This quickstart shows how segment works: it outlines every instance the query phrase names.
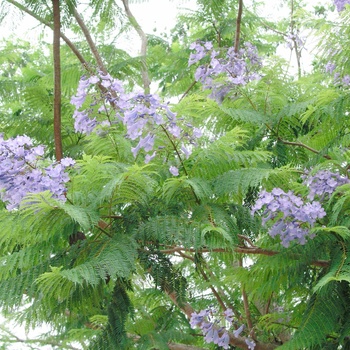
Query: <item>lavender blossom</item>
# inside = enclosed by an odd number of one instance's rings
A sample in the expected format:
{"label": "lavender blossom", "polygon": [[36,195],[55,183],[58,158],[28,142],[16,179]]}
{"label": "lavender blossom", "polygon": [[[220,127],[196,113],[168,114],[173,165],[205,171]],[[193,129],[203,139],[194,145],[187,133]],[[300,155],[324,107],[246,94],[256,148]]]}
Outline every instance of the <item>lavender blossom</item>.
{"label": "lavender blossom", "polygon": [[243,323],[235,332],[234,330],[233,336],[237,338],[243,331],[245,329],[245,325]]}
{"label": "lavender blossom", "polygon": [[12,210],[17,208],[24,197],[30,193],[37,193],[49,190],[53,197],[62,201],[66,200],[65,195],[66,191],[65,184],[69,181],[69,177],[65,170],[76,163],[70,158],[63,158],[60,162],[51,164],[45,167],[43,157],[45,148],[41,145],[35,147],[32,140],[25,135],[10,139],[5,140],[2,134],[0,136],[0,199],[5,203],[8,210]]}
{"label": "lavender blossom", "polygon": [[[72,98],[71,103],[76,107],[73,117],[75,120],[74,126],[76,131],[87,135],[93,132],[99,132],[98,126],[110,127],[115,123],[124,123],[126,130],[126,137],[137,144],[132,148],[132,152],[135,158],[142,149],[145,153],[145,164],[155,158],[157,151],[153,150],[155,142],[156,136],[160,129],[165,132],[168,138],[173,138],[177,139],[177,154],[183,154],[186,159],[191,155],[192,148],[196,141],[202,134],[201,130],[192,126],[187,126],[178,119],[176,113],[171,111],[168,104],[162,102],[158,95],[152,94],[146,94],[139,92],[125,93],[121,82],[100,71],[98,75],[87,78],[85,76],[80,80],[76,96]],[[91,91],[94,84],[101,84],[106,90],[98,95],[94,93],[94,102],[89,109],[81,109],[89,91]],[[212,48],[211,43],[206,43],[201,50],[200,46],[194,46],[200,52],[206,52]],[[104,115],[108,115],[108,120],[102,120]],[[97,107],[98,103],[102,106]],[[176,173],[175,169],[172,170]]]}
{"label": "lavender blossom", "polygon": [[[209,308],[204,310],[202,310],[198,313],[195,312],[191,314],[190,324],[192,328],[198,327],[201,328],[204,338],[207,343],[212,343],[216,344],[224,349],[228,349],[229,347],[230,336],[229,335],[229,328],[231,328],[233,323],[233,313],[231,309],[228,309],[224,311],[223,315],[218,313],[218,311],[212,307]],[[234,332],[234,336],[237,337],[241,334],[245,327],[243,324],[239,329]],[[218,325],[223,322],[229,327],[219,327]],[[248,343],[252,345],[251,340],[247,339],[250,343]]]}
{"label": "lavender blossom", "polygon": [[303,184],[309,188],[309,192],[308,199],[313,200],[316,196],[321,200],[330,197],[337,187],[350,182],[348,178],[342,176],[338,173],[335,173],[328,170],[322,170],[313,175],[302,176],[304,179]]}
{"label": "lavender blossom", "polygon": [[224,332],[220,338],[218,340],[217,345],[223,347],[223,349],[229,349],[229,334],[226,332]]}
{"label": "lavender blossom", "polygon": [[256,345],[256,342],[255,344],[254,340],[247,338],[246,337],[245,341],[248,346],[248,349],[250,350],[254,350]]}
{"label": "lavender blossom", "polygon": [[179,175],[179,171],[177,167],[173,166],[170,166],[169,170],[170,172],[173,176],[177,176]]}
{"label": "lavender blossom", "polygon": [[224,316],[227,322],[232,323],[234,314],[232,310],[233,309],[228,308],[228,309],[224,311]]}
{"label": "lavender blossom", "polygon": [[336,7],[338,12],[340,12],[344,10],[346,4],[350,4],[350,0],[334,0],[334,3]]}
{"label": "lavender blossom", "polygon": [[262,191],[256,203],[252,209],[252,213],[262,209],[263,225],[272,220],[274,223],[269,231],[270,237],[280,236],[282,245],[287,248],[291,241],[296,241],[300,244],[306,244],[306,237],[313,238],[309,233],[309,229],[313,227],[317,220],[325,216],[326,214],[320,203],[315,201],[310,203],[306,203],[299,197],[290,191],[286,194],[281,188],[275,188],[271,192]]}
{"label": "lavender blossom", "polygon": [[[219,58],[219,52],[214,50],[212,44],[206,43],[196,42],[189,47],[197,52],[190,55],[189,66],[200,61],[205,57],[210,58],[210,62],[204,65],[200,65],[196,70],[195,75],[195,79],[203,84],[203,88],[212,90],[210,97],[214,98],[219,102],[233,89],[237,86],[242,86],[253,80],[259,79],[260,75],[256,71],[262,66],[261,59],[258,55],[256,47],[249,43],[245,43],[244,47],[236,53],[233,47],[226,50],[226,54],[224,58]],[[222,81],[224,77],[225,82]]]}
{"label": "lavender blossom", "polygon": [[335,71],[336,66],[334,62],[329,61],[325,66],[325,72],[327,73],[331,73],[329,74],[333,73],[334,69]]}
{"label": "lavender blossom", "polygon": [[295,45],[296,45],[299,51],[303,49],[305,45],[305,39],[300,37],[297,33],[291,33],[287,35],[287,40],[286,44],[289,49],[292,50],[293,50]]}

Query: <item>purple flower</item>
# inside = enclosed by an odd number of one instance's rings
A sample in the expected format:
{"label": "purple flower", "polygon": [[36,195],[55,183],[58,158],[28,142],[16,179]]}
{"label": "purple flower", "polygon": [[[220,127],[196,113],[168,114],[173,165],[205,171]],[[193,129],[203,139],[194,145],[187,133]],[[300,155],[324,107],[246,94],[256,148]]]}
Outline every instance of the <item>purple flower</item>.
{"label": "purple flower", "polygon": [[211,327],[211,328],[207,333],[205,337],[205,341],[209,343],[213,342],[214,344],[218,344],[219,340],[219,336],[218,331],[216,328]]}
{"label": "purple flower", "polygon": [[325,199],[325,198],[330,196],[335,191],[337,187],[347,183],[349,183],[349,179],[340,175],[339,173],[334,173],[328,170],[322,170],[313,175],[303,176],[304,179],[303,184],[309,188],[309,192],[308,199],[313,200],[316,196],[321,200]]}
{"label": "purple flower", "polygon": [[309,228],[313,227],[317,220],[325,216],[326,214],[320,203],[315,201],[310,203],[306,203],[299,197],[294,195],[294,193],[290,191],[286,194],[281,188],[275,188],[269,193],[263,190],[252,209],[252,213],[262,210],[263,224],[264,226],[269,221],[274,221],[274,222],[269,231],[270,237],[280,236],[282,245],[288,247],[291,241],[296,241],[300,244],[305,244],[306,240],[306,237],[312,238],[309,234]]}
{"label": "purple flower", "polygon": [[188,63],[188,66],[190,66],[195,63],[202,59],[202,58],[206,56],[206,52],[211,49],[210,44],[212,43],[205,43],[203,47],[201,44],[202,43],[197,42],[190,44],[190,49],[196,51],[195,53],[191,53],[190,56]]}
{"label": "purple flower", "polygon": [[229,347],[229,336],[227,332],[224,332],[220,338],[219,339],[217,345],[218,345],[224,348],[224,349],[228,349]]}
{"label": "purple flower", "polygon": [[173,176],[177,176],[179,175],[179,171],[177,167],[173,166],[170,166],[169,170],[170,172]]}
{"label": "purple flower", "polygon": [[229,308],[225,310],[224,313],[225,318],[227,322],[231,323],[233,320],[234,313],[233,313],[232,309]]}
{"label": "purple flower", "polygon": [[245,329],[245,325],[243,323],[235,332],[234,330],[233,336],[237,338],[243,331]]}
{"label": "purple flower", "polygon": [[63,158],[61,163],[53,163],[45,168],[39,166],[43,162],[44,148],[42,145],[32,147],[33,143],[31,139],[26,136],[17,136],[16,138],[5,140],[1,134],[0,137],[0,198],[5,203],[8,210],[12,210],[18,207],[23,198],[30,193],[38,193],[44,191],[50,191],[54,198],[64,201],[66,200],[65,195],[66,190],[65,183],[69,181],[69,177],[65,170],[68,167],[73,165],[74,161],[70,158]]}
{"label": "purple flower", "polygon": [[337,11],[340,12],[344,10],[346,4],[350,4],[350,0],[334,0],[334,3],[337,8]]}
{"label": "purple flower", "polygon": [[330,74],[334,71],[336,67],[335,63],[334,63],[330,61],[325,65],[325,71],[326,73],[330,73]]}
{"label": "purple flower", "polygon": [[349,75],[345,75],[342,80],[343,84],[345,85],[349,85],[350,83],[350,76]]}
{"label": "purple flower", "polygon": [[151,160],[155,158],[156,154],[155,150],[152,155],[147,154],[145,157],[145,163],[148,164]]}
{"label": "purple flower", "polygon": [[254,350],[256,345],[256,342],[255,344],[254,340],[247,338],[246,337],[245,341],[248,346],[248,349],[250,350]]}

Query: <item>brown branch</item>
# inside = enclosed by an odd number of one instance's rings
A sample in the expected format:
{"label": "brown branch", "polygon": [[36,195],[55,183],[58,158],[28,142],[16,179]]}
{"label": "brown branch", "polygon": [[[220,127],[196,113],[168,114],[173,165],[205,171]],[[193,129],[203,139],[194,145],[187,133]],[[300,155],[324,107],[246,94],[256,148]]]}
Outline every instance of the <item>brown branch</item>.
{"label": "brown branch", "polygon": [[[227,308],[224,302],[219,294],[216,290],[214,286],[211,283],[209,286],[218,302],[224,312]],[[203,277],[206,282],[210,283],[210,279],[209,278],[203,269],[203,267],[198,264],[197,263],[197,267],[199,271]]]}
{"label": "brown branch", "polygon": [[[177,252],[197,252],[201,253],[210,252],[214,252],[212,253],[219,252],[228,253],[233,252],[250,255],[248,254],[260,255],[273,256],[281,253],[278,251],[274,251],[261,248],[257,247],[236,247],[232,249],[220,248],[216,248],[212,249],[204,248],[199,249],[182,247],[176,246],[178,247],[173,247],[166,249],[160,250],[161,253],[167,254],[171,254]],[[311,262],[311,265],[321,267],[325,267],[329,266],[329,260],[316,260]]]}
{"label": "brown branch", "polygon": [[186,97],[190,90],[194,87],[197,82],[195,79],[183,94],[179,100],[179,102]]}
{"label": "brown branch", "polygon": [[106,75],[107,71],[104,65],[101,57],[93,40],[90,34],[89,30],[85,24],[82,18],[79,14],[75,8],[74,7],[73,14],[74,16],[81,29],[94,56],[96,60],[98,66],[101,71]]}
{"label": "brown branch", "polygon": [[[320,151],[318,151],[315,149],[311,148],[311,147],[300,142],[288,141],[283,139],[278,135],[279,131],[275,132],[269,125],[265,123],[266,128],[272,132],[276,137],[278,141],[282,142],[283,144],[295,146],[304,148],[315,154],[320,154]],[[328,155],[323,155],[323,157],[327,159],[331,159],[332,158]],[[280,120],[279,123],[281,120],[280,118]]]}
{"label": "brown branch", "polygon": [[237,17],[236,22],[236,30],[234,46],[234,52],[237,53],[239,49],[240,37],[241,27],[241,23],[243,7],[243,0],[239,0],[239,5]]}
{"label": "brown branch", "polygon": [[[296,142],[288,141],[284,140],[279,137],[278,136],[278,140],[284,144],[289,145],[295,146],[302,147],[316,154],[320,154],[320,152],[300,142]],[[323,155],[323,157],[327,159],[331,159],[332,158],[328,155]]]}
{"label": "brown branch", "polygon": [[61,126],[61,73],[60,50],[60,0],[52,0],[53,16],[54,25],[53,32],[53,50],[54,72],[54,108],[53,106],[54,114],[54,136],[55,152],[56,160],[59,161],[62,159],[63,153],[62,147]]}
{"label": "brown branch", "polygon": [[249,243],[250,246],[255,248],[256,247],[253,243],[249,238],[249,237],[239,234],[237,235],[238,237],[239,238]]}
{"label": "brown branch", "polygon": [[148,74],[147,61],[146,63],[147,48],[147,44],[148,42],[147,37],[142,28],[137,21],[131,11],[129,5],[129,1],[127,0],[122,0],[126,14],[131,24],[138,34],[141,40],[141,72],[144,90],[145,94],[149,94],[150,92],[150,79]]}
{"label": "brown branch", "polygon": [[217,35],[218,46],[221,47],[221,34],[217,27],[216,28],[215,22],[212,22],[213,27]]}

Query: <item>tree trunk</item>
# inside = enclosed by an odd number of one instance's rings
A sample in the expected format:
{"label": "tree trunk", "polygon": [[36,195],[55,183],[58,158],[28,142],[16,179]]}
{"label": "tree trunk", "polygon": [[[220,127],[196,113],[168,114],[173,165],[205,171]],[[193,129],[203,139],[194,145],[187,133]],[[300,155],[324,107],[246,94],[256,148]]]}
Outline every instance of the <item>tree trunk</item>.
{"label": "tree trunk", "polygon": [[61,161],[63,152],[62,149],[61,126],[61,74],[60,51],[60,0],[52,0],[53,10],[53,19],[54,23],[53,36],[53,49],[54,71],[54,131],[55,155],[57,161]]}

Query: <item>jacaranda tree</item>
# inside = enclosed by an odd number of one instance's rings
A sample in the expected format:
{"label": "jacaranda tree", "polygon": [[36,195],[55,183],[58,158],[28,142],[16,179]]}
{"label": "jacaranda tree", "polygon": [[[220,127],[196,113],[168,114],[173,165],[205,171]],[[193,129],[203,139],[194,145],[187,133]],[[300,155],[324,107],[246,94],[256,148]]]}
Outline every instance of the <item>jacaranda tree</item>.
{"label": "jacaranda tree", "polygon": [[[159,36],[145,33],[127,1],[24,1],[1,0],[2,8],[10,14],[19,9],[54,32],[54,45],[41,43],[39,48],[15,39],[2,41],[0,55],[0,195],[0,306],[3,315],[29,329],[45,324],[50,331],[36,339],[22,339],[7,325],[0,326],[1,346],[5,349],[12,343],[24,343],[37,349],[46,345],[59,349],[147,349],[198,350],[202,349],[297,350],[350,349],[350,260],[347,255],[350,245],[349,115],[350,111],[350,64],[349,60],[350,0],[330,2],[308,8],[299,0],[281,1],[279,5],[289,16],[275,22],[263,17],[259,3],[239,0],[197,0],[197,12],[183,12],[171,32]],[[137,34],[140,55],[134,58],[110,39],[116,30],[133,31]],[[310,37],[314,46],[312,68],[304,70],[303,53],[309,50]],[[275,54],[281,46],[290,53],[296,68],[294,72],[286,60]],[[69,29],[74,35],[72,41],[63,33]]]}

